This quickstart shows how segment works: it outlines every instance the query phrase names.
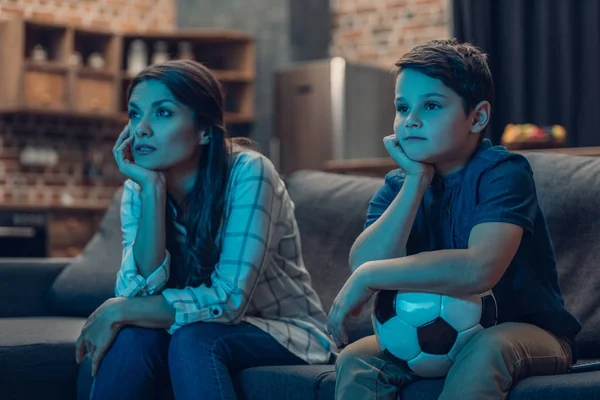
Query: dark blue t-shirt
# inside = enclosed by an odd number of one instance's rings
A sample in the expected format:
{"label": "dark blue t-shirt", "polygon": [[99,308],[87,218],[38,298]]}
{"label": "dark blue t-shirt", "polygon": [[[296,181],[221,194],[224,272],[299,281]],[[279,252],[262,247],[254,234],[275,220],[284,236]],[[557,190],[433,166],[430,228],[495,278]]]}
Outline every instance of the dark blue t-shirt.
{"label": "dark blue t-shirt", "polygon": [[[524,235],[516,254],[505,273],[493,290],[498,305],[499,323],[511,321],[533,324],[572,341],[581,328],[579,321],[564,308],[564,301],[560,290],[554,251],[544,215],[539,206],[532,170],[527,159],[521,155],[509,152],[503,146],[493,146],[487,138],[479,146],[477,150],[463,169],[446,177],[436,175],[421,201],[406,247],[407,255],[445,249],[467,249],[471,229],[478,224],[488,222],[502,222],[514,224],[523,228]],[[384,184],[370,202],[365,229],[381,216],[399,192],[404,180],[404,173],[398,169],[387,174]]]}

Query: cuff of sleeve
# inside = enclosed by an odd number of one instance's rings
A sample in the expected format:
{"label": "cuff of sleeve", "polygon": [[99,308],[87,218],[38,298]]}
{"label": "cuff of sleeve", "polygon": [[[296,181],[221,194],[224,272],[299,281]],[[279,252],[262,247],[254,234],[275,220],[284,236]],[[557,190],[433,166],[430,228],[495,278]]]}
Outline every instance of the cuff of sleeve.
{"label": "cuff of sleeve", "polygon": [[170,253],[167,251],[164,259],[162,263],[151,275],[146,278],[139,274],[133,258],[133,251],[131,251],[129,255],[133,267],[125,270],[122,277],[125,284],[120,291],[120,297],[129,297],[154,295],[164,288],[170,276]]}
{"label": "cuff of sleeve", "polygon": [[146,290],[148,295],[154,295],[160,292],[164,287],[169,279],[170,275],[170,254],[168,250],[165,250],[165,257],[162,263],[151,275],[146,278]]}
{"label": "cuff of sleeve", "polygon": [[517,213],[507,211],[496,214],[484,215],[475,218],[473,225],[484,223],[493,222],[501,222],[513,224],[521,227],[525,232],[529,234],[533,233],[534,227],[534,223],[530,220],[522,215]]}
{"label": "cuff of sleeve", "polygon": [[215,305],[206,307],[202,307],[191,292],[192,288],[188,288],[182,289],[165,289],[161,294],[166,300],[175,310],[175,322],[169,329],[169,333],[172,333],[181,326],[197,322],[211,321],[223,315],[223,307],[219,305]]}

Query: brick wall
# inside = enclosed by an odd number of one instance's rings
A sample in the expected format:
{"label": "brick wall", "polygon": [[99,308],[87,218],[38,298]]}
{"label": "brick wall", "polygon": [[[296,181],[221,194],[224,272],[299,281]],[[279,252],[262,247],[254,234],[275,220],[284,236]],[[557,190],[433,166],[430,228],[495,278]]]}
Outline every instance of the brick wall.
{"label": "brick wall", "polygon": [[[112,146],[122,127],[114,123],[102,123],[94,124],[87,122],[83,125],[79,122],[66,119],[62,120],[31,116],[0,116],[0,204],[25,204],[55,206],[101,207],[110,201],[116,188],[122,184],[123,179],[112,157]],[[49,148],[58,152],[58,162],[50,166],[25,165],[20,162],[26,148],[39,150]]]}
{"label": "brick wall", "polygon": [[0,16],[14,14],[21,15],[30,19],[68,23],[83,26],[91,26],[126,32],[145,31],[161,31],[172,30],[175,25],[175,0],[0,0]]}
{"label": "brick wall", "polygon": [[332,32],[331,55],[340,56],[349,60],[381,65],[387,68],[392,68],[394,64],[402,55],[415,46],[433,39],[442,39],[449,38],[451,34],[450,13],[450,0],[331,0],[332,24]]}

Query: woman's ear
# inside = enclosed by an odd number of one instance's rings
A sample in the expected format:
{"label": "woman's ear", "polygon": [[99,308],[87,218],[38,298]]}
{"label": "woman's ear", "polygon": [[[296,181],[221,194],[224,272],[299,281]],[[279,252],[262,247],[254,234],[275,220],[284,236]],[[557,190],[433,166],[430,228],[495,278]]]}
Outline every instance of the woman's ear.
{"label": "woman's ear", "polygon": [[212,130],[210,129],[211,128],[207,129],[200,131],[200,136],[198,144],[201,145],[205,145],[210,143],[211,133]]}

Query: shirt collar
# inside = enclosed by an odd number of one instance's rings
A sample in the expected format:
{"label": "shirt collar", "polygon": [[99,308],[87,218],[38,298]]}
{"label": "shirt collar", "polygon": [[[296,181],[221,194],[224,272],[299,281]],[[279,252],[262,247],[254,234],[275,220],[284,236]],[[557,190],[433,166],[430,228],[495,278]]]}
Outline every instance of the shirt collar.
{"label": "shirt collar", "polygon": [[[459,170],[444,177],[437,174],[434,177],[430,186],[430,187],[438,189],[442,189],[450,187],[457,185],[460,185],[465,170],[468,163],[464,167]],[[485,137],[479,144],[476,150],[473,154],[473,156],[482,152],[493,146],[490,140]]]}

